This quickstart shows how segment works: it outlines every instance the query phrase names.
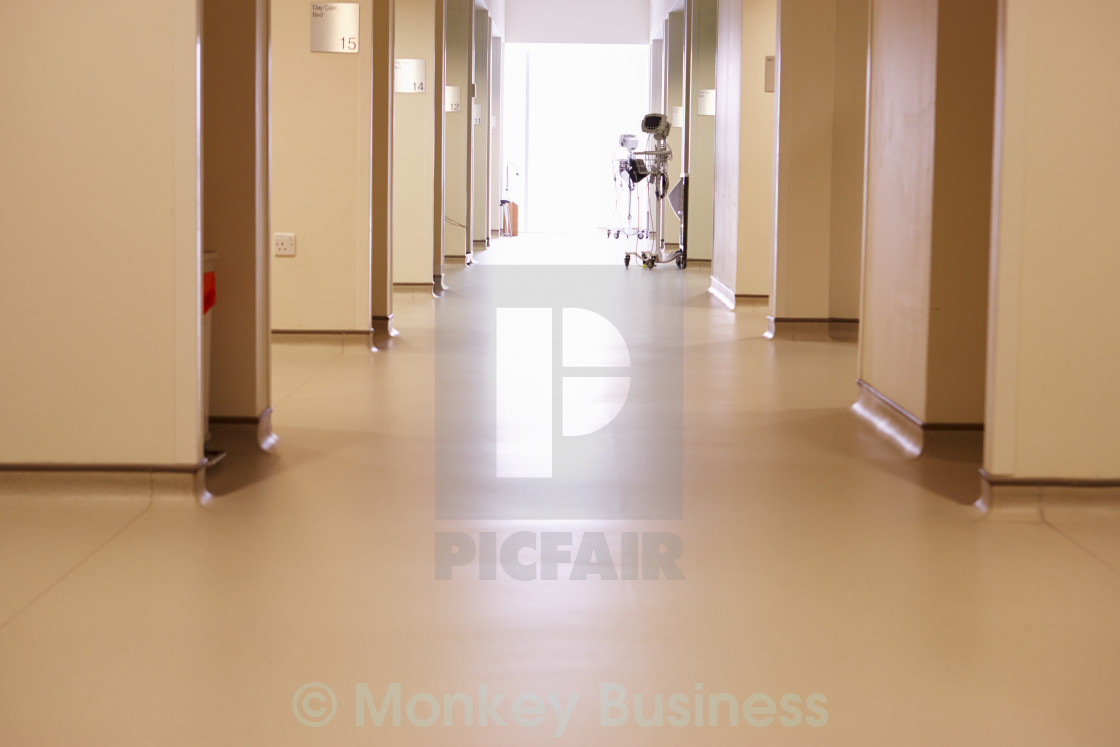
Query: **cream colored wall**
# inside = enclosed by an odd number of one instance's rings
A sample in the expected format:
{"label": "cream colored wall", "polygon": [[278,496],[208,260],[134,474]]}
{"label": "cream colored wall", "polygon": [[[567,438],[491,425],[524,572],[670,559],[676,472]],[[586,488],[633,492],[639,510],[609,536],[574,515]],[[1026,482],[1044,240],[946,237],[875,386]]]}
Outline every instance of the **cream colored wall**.
{"label": "cream colored wall", "polygon": [[359,54],[310,53],[310,4],[301,0],[271,0],[271,102],[272,146],[271,231],[296,233],[296,257],[271,257],[273,329],[290,330],[369,330],[370,288],[370,247],[369,224],[371,87],[370,82],[370,41],[372,34],[372,1],[359,2],[361,23]]}
{"label": "cream colored wall", "polygon": [[990,249],[988,218],[992,157],[991,144],[997,0],[931,0],[910,4],[874,0],[873,7],[866,243],[860,377],[925,423],[978,424],[984,420],[985,333],[984,310],[987,306],[987,259]]}
{"label": "cream colored wall", "polygon": [[434,98],[433,115],[433,198],[430,218],[434,238],[431,254],[431,270],[434,292],[441,293],[446,287],[443,283],[445,272],[446,194],[445,183],[445,135],[446,115],[444,101],[446,86],[446,1],[436,2],[434,32],[435,65],[431,68],[431,80],[424,85]]}
{"label": "cream colored wall", "polygon": [[717,91],[714,136],[715,157],[713,170],[711,276],[719,285],[714,286],[726,303],[729,289],[733,294],[738,253],[740,132],[741,58],[742,13],[740,0],[719,0],[717,7],[719,21],[716,46],[715,83],[714,87]]}
{"label": "cream colored wall", "polygon": [[447,85],[460,87],[460,112],[446,112],[445,123],[446,140],[445,145],[445,252],[447,256],[465,256],[470,249],[466,226],[469,226],[469,195],[471,155],[469,138],[471,134],[470,91],[471,84],[473,0],[447,0]]}
{"label": "cream colored wall", "polygon": [[[434,226],[432,217],[434,210],[434,153],[435,107],[442,99],[429,91],[423,94],[394,94],[393,246],[393,278],[395,283],[431,283],[433,275]],[[395,8],[395,56],[400,59],[425,59],[427,66],[427,83],[434,82],[436,6],[431,2],[397,2]]]}
{"label": "cream colored wall", "polygon": [[772,251],[774,135],[775,131],[775,93],[765,92],[765,58],[776,54],[777,19],[777,0],[741,0],[742,10],[741,28],[742,64],[740,103],[740,126],[738,220],[738,251],[735,276],[729,287],[739,295],[760,296],[770,294]]}
{"label": "cream colored wall", "polygon": [[200,261],[197,211],[196,65],[197,7],[195,0],[171,0],[161,3],[120,0],[109,12],[100,4],[0,3],[0,27],[11,31],[0,49],[0,96],[4,110],[0,146],[0,222],[5,232],[0,281],[0,412],[0,461],[10,464],[197,464],[202,457],[200,394]]}
{"label": "cream colored wall", "polygon": [[780,3],[780,38],[778,58],[779,140],[777,147],[781,157],[776,174],[776,225],[774,247],[775,269],[770,312],[776,319],[858,319],[862,251],[866,89],[867,77],[868,0],[789,0]]}
{"label": "cream colored wall", "polygon": [[780,0],[777,75],[779,158],[775,175],[776,214],[774,240],[774,269],[771,296],[771,316],[778,318],[829,318],[832,185],[832,147],[835,74],[836,0]]}
{"label": "cream colored wall", "polygon": [[484,242],[489,238],[488,225],[490,145],[489,129],[490,111],[489,67],[491,44],[490,20],[486,10],[476,8],[474,30],[475,66],[474,73],[475,91],[474,106],[482,124],[474,124],[474,172],[471,232],[474,242]]}
{"label": "cream colored wall", "polygon": [[[691,31],[692,57],[692,78],[690,92],[689,130],[686,136],[690,138],[687,168],[689,174],[688,255],[690,259],[711,260],[714,235],[714,152],[716,117],[697,114],[698,91],[716,89],[717,4],[717,0],[690,0],[690,5],[694,8],[693,27]],[[716,91],[717,107],[720,93]]]}
{"label": "cream colored wall", "polygon": [[1120,479],[1118,449],[1120,346],[1116,344],[1120,313],[1116,284],[1120,274],[1120,253],[1115,224],[1116,205],[1120,205],[1120,103],[1114,75],[1120,68],[1120,48],[1113,37],[1120,24],[1120,6],[1111,0],[1067,0],[1059,4],[1007,0],[1003,3],[1005,39],[1002,51],[1002,83],[998,99],[1001,110],[993,233],[996,250],[992,282],[985,468],[993,474],[1027,478]]}
{"label": "cream colored wall", "polygon": [[934,150],[937,48],[937,0],[892,1],[872,0],[868,175],[864,286],[861,320],[860,376],[921,420],[927,420],[926,404]]}
{"label": "cream colored wall", "polygon": [[500,208],[500,200],[506,198],[503,192],[504,184],[502,137],[503,114],[502,101],[503,86],[502,81],[504,58],[504,41],[495,35],[491,41],[491,113],[493,126],[490,131],[491,142],[490,157],[491,178],[490,195],[490,227],[491,235],[495,235],[499,232],[501,223]]}
{"label": "cream colored wall", "polygon": [[217,252],[216,269],[220,303],[211,310],[212,334],[211,339],[210,416],[257,417],[270,405],[270,365],[268,195],[268,0],[205,0],[202,10],[202,64],[203,250]]}
{"label": "cream colored wall", "polygon": [[665,108],[665,44],[664,39],[658,38],[651,41],[650,46],[650,96],[648,106],[648,112],[664,112]]}
{"label": "cream colored wall", "polygon": [[927,417],[935,423],[982,423],[984,417],[990,239],[998,0],[941,0],[939,10],[939,39],[933,217],[928,376]]}
{"label": "cream colored wall", "polygon": [[394,44],[394,0],[374,0],[370,51],[371,59],[372,118],[371,139],[373,149],[371,155],[371,241],[371,320],[375,320],[379,332],[384,333],[393,314],[392,261],[392,201],[394,102],[393,86]]}
{"label": "cream colored wall", "polygon": [[[667,99],[665,112],[672,120],[673,108],[684,106],[684,12],[678,11],[669,14],[665,22],[666,46],[667,51],[666,62]],[[671,189],[680,181],[684,159],[683,136],[685,129],[685,122],[681,117],[679,121],[672,121],[672,128],[667,141],[675,156],[669,163],[669,184]],[[667,209],[665,223],[667,243],[679,244],[681,235],[681,224],[671,210]]]}
{"label": "cream colored wall", "polygon": [[869,22],[869,0],[836,0],[835,70],[831,178],[831,240],[828,317],[835,319],[859,319],[862,255],[867,70]]}

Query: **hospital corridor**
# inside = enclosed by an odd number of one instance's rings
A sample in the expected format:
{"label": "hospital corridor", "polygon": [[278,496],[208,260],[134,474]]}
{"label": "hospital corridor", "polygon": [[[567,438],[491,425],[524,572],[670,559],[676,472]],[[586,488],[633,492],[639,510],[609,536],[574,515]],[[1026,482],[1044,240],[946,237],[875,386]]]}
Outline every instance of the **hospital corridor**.
{"label": "hospital corridor", "polygon": [[336,3],[285,0],[120,0],[116,3],[3,4],[0,27],[20,30],[0,52],[0,225],[9,231],[0,272],[0,743],[3,747],[381,745],[645,747],[742,745],[1107,747],[1120,741],[1120,344],[1120,255],[1113,208],[1120,196],[1117,6],[1109,0],[365,0]]}

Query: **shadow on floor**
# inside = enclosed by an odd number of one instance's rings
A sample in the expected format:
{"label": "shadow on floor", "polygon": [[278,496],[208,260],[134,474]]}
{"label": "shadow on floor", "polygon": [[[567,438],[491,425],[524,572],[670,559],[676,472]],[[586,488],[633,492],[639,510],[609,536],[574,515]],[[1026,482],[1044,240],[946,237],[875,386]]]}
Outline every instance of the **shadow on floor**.
{"label": "shadow on floor", "polygon": [[796,438],[851,459],[862,461],[884,472],[962,506],[974,505],[980,494],[980,471],[982,464],[983,432],[932,432],[927,434],[925,448],[919,457],[911,457],[893,444],[887,441],[852,411],[846,410],[825,411],[784,423],[775,423],[774,427],[786,429]]}

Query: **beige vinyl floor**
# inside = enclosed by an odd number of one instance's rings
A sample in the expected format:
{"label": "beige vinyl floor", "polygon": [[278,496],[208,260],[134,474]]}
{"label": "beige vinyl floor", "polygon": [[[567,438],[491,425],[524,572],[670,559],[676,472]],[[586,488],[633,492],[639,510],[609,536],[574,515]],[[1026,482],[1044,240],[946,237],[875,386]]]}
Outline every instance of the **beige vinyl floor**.
{"label": "beige vinyl floor", "polygon": [[[745,302],[733,313],[707,295],[708,266],[631,268],[625,282],[677,284],[683,294],[683,450],[649,454],[652,471],[677,462],[683,472],[683,519],[437,519],[434,508],[437,408],[471,407],[473,393],[453,386],[436,390],[438,304],[482,303],[477,282],[498,263],[601,260],[622,272],[618,244],[522,238],[497,243],[472,267],[448,264],[448,296],[438,301],[424,290],[402,290],[397,296],[395,347],[371,354],[358,339],[320,337],[276,342],[273,351],[273,400],[279,444],[272,454],[257,453],[228,428],[216,434],[230,456],[208,476],[213,499],[206,507],[153,504],[148,490],[79,478],[62,495],[0,498],[0,745],[486,745],[650,746],[655,745],[1114,745],[1120,743],[1120,525],[1115,516],[1071,513],[1045,524],[985,520],[970,504],[978,495],[976,439],[948,440],[921,459],[909,460],[853,416],[857,345],[818,335],[790,341],[764,340],[766,307]],[[602,539],[617,554],[627,533],[664,533],[680,538],[682,580],[571,580],[563,563],[557,580],[480,580],[479,565],[456,566],[451,580],[436,580],[437,532],[508,538],[519,532]]]}

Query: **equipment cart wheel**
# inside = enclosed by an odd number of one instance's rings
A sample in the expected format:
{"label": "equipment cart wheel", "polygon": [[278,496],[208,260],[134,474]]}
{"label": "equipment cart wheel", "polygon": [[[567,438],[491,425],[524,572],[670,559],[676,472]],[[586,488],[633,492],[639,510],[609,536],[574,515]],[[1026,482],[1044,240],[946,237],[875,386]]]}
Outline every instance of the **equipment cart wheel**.
{"label": "equipment cart wheel", "polygon": [[624,256],[624,265],[627,269],[628,268],[630,264],[630,259],[631,259],[629,254],[628,254]]}
{"label": "equipment cart wheel", "polygon": [[683,255],[676,258],[676,263],[677,267],[681,269],[685,269],[687,265],[687,260]]}
{"label": "equipment cart wheel", "polygon": [[620,231],[615,230],[614,237],[615,239],[619,239],[620,237]]}
{"label": "equipment cart wheel", "polygon": [[656,264],[656,259],[652,256],[644,261],[644,268],[653,270]]}

